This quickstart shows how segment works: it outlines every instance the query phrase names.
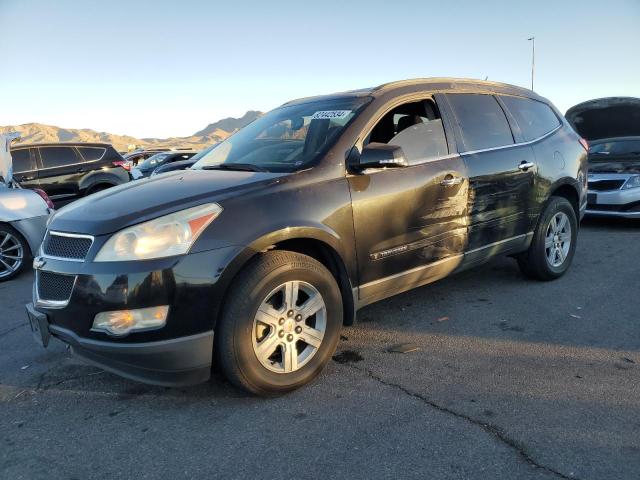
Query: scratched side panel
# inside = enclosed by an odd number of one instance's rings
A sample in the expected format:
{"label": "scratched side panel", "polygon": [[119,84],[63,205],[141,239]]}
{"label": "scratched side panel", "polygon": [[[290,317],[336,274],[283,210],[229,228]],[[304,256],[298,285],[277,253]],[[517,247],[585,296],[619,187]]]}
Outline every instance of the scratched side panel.
{"label": "scratched side panel", "polygon": [[[446,258],[463,252],[466,245],[468,185],[464,163],[459,156],[404,168],[383,170],[349,177],[353,204],[353,214],[361,284],[373,281]],[[447,175],[458,175],[466,178],[462,184],[444,188],[440,183]]]}

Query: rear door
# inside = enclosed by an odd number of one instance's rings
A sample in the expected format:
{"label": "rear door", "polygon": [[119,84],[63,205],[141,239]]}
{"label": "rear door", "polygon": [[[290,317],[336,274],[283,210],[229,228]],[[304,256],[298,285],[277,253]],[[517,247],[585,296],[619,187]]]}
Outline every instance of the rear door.
{"label": "rear door", "polygon": [[45,190],[53,201],[58,202],[68,200],[72,200],[79,195],[79,187],[80,181],[85,173],[85,168],[84,161],[77,151],[73,146],[46,146],[38,147],[39,159],[41,167],[39,171],[39,181],[42,189]]}
{"label": "rear door", "polygon": [[409,165],[402,168],[372,169],[348,175],[351,192],[360,288],[360,299],[363,304],[428,282],[447,275],[459,264],[466,240],[467,181],[464,161],[454,151],[454,144],[449,143],[445,131],[446,127],[433,98],[426,95],[422,98],[398,99],[381,108],[371,125],[363,132],[361,148],[369,143],[385,143],[401,146]]}
{"label": "rear door", "polygon": [[37,188],[39,187],[37,166],[35,152],[33,148],[22,148],[20,149],[12,150],[11,153],[13,164],[13,177],[23,188]]}
{"label": "rear door", "polygon": [[516,142],[504,110],[492,94],[446,94],[447,99],[455,118],[456,139],[469,175],[469,239],[467,261],[482,260],[488,256],[520,248],[524,245],[529,228],[529,200],[533,187],[535,175],[535,160],[531,145]]}

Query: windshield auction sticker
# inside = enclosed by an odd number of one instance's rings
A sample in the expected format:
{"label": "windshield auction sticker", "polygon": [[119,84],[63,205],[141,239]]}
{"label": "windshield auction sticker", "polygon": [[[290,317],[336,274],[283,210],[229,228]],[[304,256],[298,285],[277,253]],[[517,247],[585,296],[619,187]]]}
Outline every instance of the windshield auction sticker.
{"label": "windshield auction sticker", "polygon": [[315,112],[311,118],[311,120],[324,119],[342,119],[347,117],[351,112],[351,110],[334,110],[330,111],[319,111]]}

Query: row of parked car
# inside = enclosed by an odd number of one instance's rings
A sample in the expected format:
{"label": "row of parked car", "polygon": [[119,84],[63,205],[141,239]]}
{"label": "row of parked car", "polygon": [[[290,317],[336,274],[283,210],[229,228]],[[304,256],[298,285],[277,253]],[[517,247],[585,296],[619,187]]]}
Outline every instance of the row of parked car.
{"label": "row of parked car", "polygon": [[102,143],[43,143],[41,144],[17,145],[10,149],[13,161],[14,178],[23,188],[44,190],[58,207],[77,199],[108,188],[149,176],[156,171],[161,172],[187,168],[197,161],[196,151],[187,150],[140,151],[122,156],[111,145]]}
{"label": "row of parked car", "polygon": [[[302,386],[316,377],[334,353],[342,324],[352,324],[360,307],[484,263],[499,254],[512,256],[525,276],[548,281],[562,276],[572,263],[581,217],[588,211],[636,216],[636,207],[603,195],[595,186],[615,178],[617,189],[640,196],[635,164],[637,158],[633,139],[622,138],[611,128],[591,129],[616,117],[613,109],[598,118],[582,108],[565,117],[548,100],[526,89],[493,82],[449,79],[417,79],[338,94],[294,100],[264,115],[200,157],[180,158],[184,153],[160,152],[128,168],[139,177],[150,175],[170,158],[197,163],[182,175],[160,174],[155,180],[130,183],[111,195],[97,194],[55,213],[37,258],[33,302],[26,309],[37,342],[45,347],[52,337],[69,344],[77,355],[125,377],[161,385],[189,385],[209,379],[213,359],[233,384],[258,395],[280,394]],[[621,109],[627,120],[611,124],[640,126],[639,110]],[[598,165],[588,184],[588,158]],[[624,128],[625,135],[640,135],[640,131]],[[30,147],[41,159],[42,147]],[[610,211],[597,205],[617,205]],[[84,159],[80,145],[75,153]],[[609,166],[599,163],[606,156]]]}

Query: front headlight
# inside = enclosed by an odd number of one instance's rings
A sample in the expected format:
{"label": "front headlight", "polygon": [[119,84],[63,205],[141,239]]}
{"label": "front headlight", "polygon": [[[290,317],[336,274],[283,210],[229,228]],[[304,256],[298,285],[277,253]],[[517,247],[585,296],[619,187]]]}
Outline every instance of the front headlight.
{"label": "front headlight", "polygon": [[630,177],[629,177],[625,183],[623,184],[622,189],[627,189],[640,187],[640,175],[634,175]]}
{"label": "front headlight", "polygon": [[126,228],[112,236],[103,246],[98,253],[94,261],[99,262],[142,260],[173,256],[187,253],[195,241],[202,232],[222,211],[222,207],[215,203],[209,203],[170,214],[141,224]]}

